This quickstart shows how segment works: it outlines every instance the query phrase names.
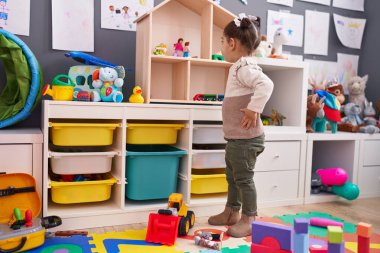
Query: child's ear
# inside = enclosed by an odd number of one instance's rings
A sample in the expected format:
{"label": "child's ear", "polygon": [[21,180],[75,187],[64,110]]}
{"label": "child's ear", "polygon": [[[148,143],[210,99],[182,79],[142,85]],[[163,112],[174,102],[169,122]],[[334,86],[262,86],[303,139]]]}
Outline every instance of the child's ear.
{"label": "child's ear", "polygon": [[236,45],[236,40],[233,38],[229,38],[228,43],[228,44],[231,49],[235,49]]}

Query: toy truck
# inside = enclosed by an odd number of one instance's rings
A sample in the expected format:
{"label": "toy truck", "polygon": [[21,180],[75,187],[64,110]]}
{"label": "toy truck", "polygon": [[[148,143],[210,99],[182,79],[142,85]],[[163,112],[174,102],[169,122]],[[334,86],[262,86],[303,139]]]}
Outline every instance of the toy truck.
{"label": "toy truck", "polygon": [[168,205],[167,209],[159,209],[158,214],[152,213],[150,214],[148,224],[146,239],[147,242],[151,242],[164,244],[169,245],[173,245],[178,235],[181,236],[185,236],[189,233],[189,229],[193,227],[195,221],[195,217],[194,212],[190,211],[186,205],[183,201],[183,195],[178,193],[174,193],[169,196]]}

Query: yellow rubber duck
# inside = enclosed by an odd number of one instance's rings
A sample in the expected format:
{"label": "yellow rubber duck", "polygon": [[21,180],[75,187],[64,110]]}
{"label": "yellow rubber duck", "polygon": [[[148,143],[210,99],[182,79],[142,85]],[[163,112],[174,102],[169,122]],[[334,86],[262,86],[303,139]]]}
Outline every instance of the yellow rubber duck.
{"label": "yellow rubber duck", "polygon": [[132,103],[144,103],[144,99],[142,95],[142,90],[140,86],[135,86],[133,90],[133,94],[129,97],[129,102]]}

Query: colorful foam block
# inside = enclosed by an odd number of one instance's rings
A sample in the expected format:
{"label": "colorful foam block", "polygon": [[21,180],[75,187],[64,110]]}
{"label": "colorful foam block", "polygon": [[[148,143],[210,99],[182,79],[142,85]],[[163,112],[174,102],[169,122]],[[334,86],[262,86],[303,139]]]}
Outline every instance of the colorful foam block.
{"label": "colorful foam block", "polygon": [[341,227],[335,226],[329,226],[327,227],[328,231],[328,242],[334,244],[341,244],[343,241],[343,231]]}
{"label": "colorful foam block", "polygon": [[319,245],[311,245],[309,248],[309,252],[312,253],[326,253],[328,252],[327,248]]}
{"label": "colorful foam block", "polygon": [[357,224],[357,235],[363,237],[370,238],[372,234],[372,226],[373,225],[369,224],[366,223],[361,222]]}
{"label": "colorful foam block", "polygon": [[356,252],[361,253],[370,253],[370,238],[362,237],[363,236],[358,236],[358,249],[357,247],[358,251]]}
{"label": "colorful foam block", "polygon": [[272,237],[276,239],[280,245],[280,249],[285,250],[292,251],[293,249],[293,231],[291,227],[267,223],[265,222],[256,221],[252,223],[252,243],[256,244],[261,245],[264,238],[268,237]]}
{"label": "colorful foam block", "polygon": [[309,242],[309,235],[307,234],[296,234],[298,233],[294,234],[294,248],[293,252],[296,253],[306,253],[308,252]]}
{"label": "colorful foam block", "polygon": [[270,247],[263,245],[252,243],[251,246],[251,253],[292,253],[293,251],[284,250],[271,247]]}
{"label": "colorful foam block", "polygon": [[343,242],[339,244],[329,243],[328,244],[328,253],[344,253],[345,251],[344,242]]}
{"label": "colorful foam block", "polygon": [[308,233],[309,221],[307,219],[303,218],[297,218],[295,219],[294,220],[294,230],[296,234],[306,234]]}

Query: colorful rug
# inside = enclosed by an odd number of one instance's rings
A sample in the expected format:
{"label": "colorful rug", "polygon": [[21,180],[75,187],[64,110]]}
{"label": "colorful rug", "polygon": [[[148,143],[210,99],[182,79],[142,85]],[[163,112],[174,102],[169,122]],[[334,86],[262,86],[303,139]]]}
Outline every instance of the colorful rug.
{"label": "colorful rug", "polygon": [[[33,253],[113,253],[119,252],[122,253],[214,253],[218,252],[227,253],[250,253],[250,245],[251,237],[241,238],[233,238],[226,236],[223,239],[221,251],[212,250],[195,245],[194,240],[194,235],[199,231],[217,232],[226,231],[226,227],[197,227],[195,226],[186,237],[181,237],[176,240],[176,245],[170,247],[158,244],[150,243],[145,242],[146,230],[130,230],[122,232],[110,232],[102,234],[91,234],[88,236],[76,236],[63,238],[57,237],[48,238],[43,246],[28,252]],[[340,219],[324,213],[303,213],[294,215],[286,215],[273,217],[261,217],[257,220],[290,226],[293,224],[294,218],[301,218],[320,217],[333,219],[344,223],[344,236],[346,253],[356,253],[357,244],[356,227],[354,224],[345,222]],[[316,228],[310,226],[310,245],[318,245],[327,246],[326,237],[327,233],[325,228]],[[380,253],[380,234],[373,234],[371,238],[371,253]]]}

